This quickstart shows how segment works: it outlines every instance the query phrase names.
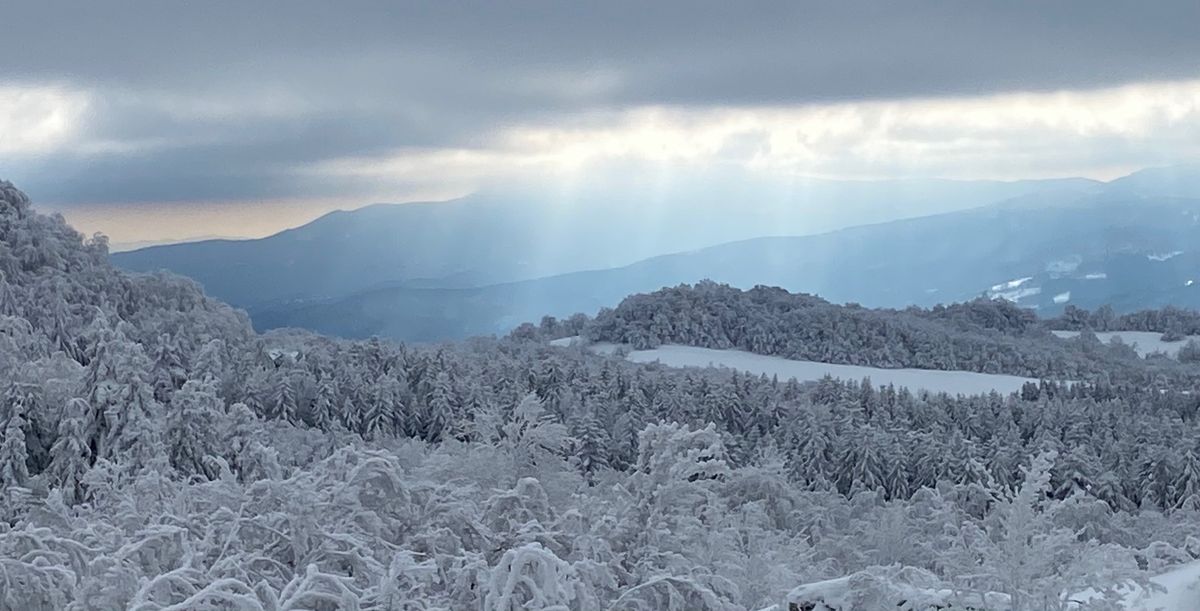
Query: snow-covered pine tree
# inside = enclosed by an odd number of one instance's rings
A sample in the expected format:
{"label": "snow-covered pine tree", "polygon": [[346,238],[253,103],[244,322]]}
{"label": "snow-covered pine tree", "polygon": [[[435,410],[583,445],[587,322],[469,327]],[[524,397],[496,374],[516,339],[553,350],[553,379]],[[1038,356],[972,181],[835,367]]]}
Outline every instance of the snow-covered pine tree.
{"label": "snow-covered pine tree", "polygon": [[169,458],[172,466],[186,475],[198,474],[210,477],[215,476],[208,457],[222,455],[220,434],[224,413],[223,404],[216,393],[215,384],[210,380],[205,381],[189,380],[175,393],[167,420],[166,437]]}
{"label": "snow-covered pine tree", "polygon": [[69,505],[83,499],[83,479],[91,465],[92,458],[90,445],[87,438],[87,415],[89,407],[85,399],[73,398],[67,402],[58,426],[58,435],[51,449],[51,459],[47,472],[51,485],[62,492],[63,501]]}
{"label": "snow-covered pine tree", "polygon": [[30,475],[28,464],[29,459],[25,433],[26,421],[24,417],[24,405],[19,403],[9,407],[6,421],[3,430],[3,436],[0,440],[0,482],[5,487],[20,487],[25,485]]}

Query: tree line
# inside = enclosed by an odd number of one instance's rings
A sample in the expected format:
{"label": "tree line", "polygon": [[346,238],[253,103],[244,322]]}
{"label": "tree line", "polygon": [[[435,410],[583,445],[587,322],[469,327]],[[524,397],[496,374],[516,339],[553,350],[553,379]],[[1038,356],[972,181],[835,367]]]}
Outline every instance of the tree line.
{"label": "tree line", "polygon": [[[337,340],[294,330],[255,335],[245,315],[206,297],[196,284],[170,275],[128,275],[108,265],[103,238],[83,239],[59,218],[37,215],[21,192],[0,182],[0,488],[0,609],[626,609],[758,609],[779,601],[795,585],[888,565],[908,566],[965,596],[996,591],[1040,609],[1066,592],[1097,589],[1097,605],[1116,604],[1113,586],[1200,554],[1199,394],[1194,386],[1165,388],[1147,376],[1187,380],[1182,364],[1155,369],[1082,342],[1075,371],[1103,374],[1069,384],[1046,380],[1009,396],[954,397],[833,379],[807,384],[714,370],[679,370],[547,345],[546,334],[579,333],[599,338],[622,328],[621,338],[663,342],[690,328],[696,341],[743,341],[749,328],[791,333],[784,304],[827,309],[820,300],[759,290],[744,305],[725,288],[704,285],[675,300],[631,297],[653,325],[612,312],[444,346]],[[917,313],[849,309],[845,317],[818,317],[867,347],[862,364],[887,365],[924,354],[915,348],[990,341],[997,353],[1030,356],[1048,349],[1023,313],[981,304]],[[870,348],[875,333],[901,346],[889,354]]]}

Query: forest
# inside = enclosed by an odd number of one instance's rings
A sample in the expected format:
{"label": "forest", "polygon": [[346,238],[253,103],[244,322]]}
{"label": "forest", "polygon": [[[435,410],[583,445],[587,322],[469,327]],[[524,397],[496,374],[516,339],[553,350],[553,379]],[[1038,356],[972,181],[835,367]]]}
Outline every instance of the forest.
{"label": "forest", "polygon": [[[1195,368],[1166,358],[1141,359],[1130,346],[1099,342],[1093,332],[1115,330],[1117,322],[1096,329],[1085,321],[1092,315],[1078,308],[1068,311],[1081,321],[1073,326],[1086,332],[1071,342],[1054,337],[1050,329],[1069,326],[1058,319],[1040,321],[1032,312],[1003,300],[983,299],[927,309],[913,307],[902,310],[868,309],[852,304],[838,306],[812,295],[790,293],[780,288],[759,286],[746,291],[725,285],[706,281],[628,297],[615,308],[602,310],[594,319],[572,325],[588,340],[628,345],[636,349],[647,349],[670,343],[718,349],[734,349],[795,359],[890,368],[904,367],[996,373],[1063,380],[1118,383],[1177,389],[1190,387],[1196,380]],[[1144,325],[1155,319],[1174,330],[1187,315],[1170,308],[1160,313],[1142,312],[1130,318]],[[534,328],[518,329],[528,335]]]}
{"label": "forest", "polygon": [[[1128,347],[1052,337],[1049,322],[1004,302],[981,301],[923,310],[870,310],[763,287],[745,291],[705,282],[633,297],[595,316],[525,325],[509,336],[430,345],[338,340],[292,329],[256,335],[245,314],[207,297],[196,283],[173,275],[124,273],[109,265],[104,237],[83,238],[59,217],[39,214],[15,186],[0,181],[0,609],[263,610],[759,610],[780,606],[798,585],[850,575],[884,575],[854,592],[856,609],[895,607],[888,590],[898,579],[944,594],[937,604],[967,610],[986,600],[1012,610],[1124,608],[1122,588],[1141,584],[1165,568],[1200,557],[1200,369],[1166,357],[1141,359]],[[566,334],[641,347],[676,343],[854,364],[1013,373],[1043,379],[1012,395],[950,396],[831,379],[805,384],[716,370],[671,369],[547,343]],[[1142,325],[1187,317],[1165,312],[1113,324]]]}
{"label": "forest", "polygon": [[1110,306],[1103,306],[1092,312],[1068,305],[1062,315],[1047,322],[1054,328],[1068,330],[1115,331],[1148,331],[1161,332],[1169,336],[1179,337],[1200,334],[1200,312],[1168,306],[1155,310],[1145,310],[1117,315]]}

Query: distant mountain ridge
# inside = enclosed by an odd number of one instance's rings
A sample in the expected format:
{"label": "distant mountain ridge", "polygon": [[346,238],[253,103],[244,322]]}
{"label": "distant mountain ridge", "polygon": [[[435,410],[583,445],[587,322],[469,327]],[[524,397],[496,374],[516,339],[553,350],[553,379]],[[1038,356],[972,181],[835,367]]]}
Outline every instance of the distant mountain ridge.
{"label": "distant mountain ridge", "polygon": [[443,288],[468,288],[627,265],[646,258],[760,236],[813,234],[845,226],[975,207],[1034,192],[1075,195],[1095,188],[1095,184],[1082,178],[1047,181],[908,181],[852,182],[810,181],[801,185],[757,186],[700,185],[666,199],[638,192],[576,194],[564,200],[545,193],[484,193],[454,201],[370,206],[352,211],[330,213],[308,224],[257,240],[214,240],[152,247],[113,255],[113,262],[132,271],[170,270],[198,280],[209,293],[236,306],[254,309],[293,302],[305,303],[340,298],[369,289],[396,286]]}
{"label": "distant mountain ridge", "polygon": [[[853,302],[875,307],[929,306],[984,297],[1006,298],[1051,317],[1068,305],[1092,308],[1111,302],[1120,312],[1165,305],[1200,307],[1200,222],[1200,192],[1185,172],[1155,169],[1096,187],[1091,183],[1064,183],[987,205],[934,215],[863,225],[799,237],[759,237],[655,256],[616,267],[586,270],[586,257],[560,259],[555,263],[584,270],[522,280],[488,283],[486,279],[520,276],[520,260],[505,253],[517,242],[531,239],[523,232],[475,242],[454,237],[456,225],[448,219],[424,232],[417,248],[412,241],[400,250],[415,253],[400,275],[409,277],[354,290],[350,282],[324,283],[343,263],[331,260],[294,262],[297,270],[307,270],[323,293],[312,291],[296,299],[264,299],[244,304],[258,329],[294,326],[347,337],[381,336],[404,340],[431,341],[505,332],[522,322],[616,306],[626,295],[708,279],[744,288],[766,285],[819,294],[835,302]],[[381,236],[393,225],[379,220],[419,208],[380,206],[350,213],[334,213],[316,223],[280,235],[287,243],[306,243],[313,254],[337,250],[344,241],[363,240],[368,228]],[[250,265],[234,278],[256,277],[267,290],[281,285],[270,272],[287,266]],[[429,204],[424,207],[462,220],[466,212],[489,207],[467,202],[460,205]],[[448,261],[439,258],[449,243],[457,246]],[[381,278],[389,268],[378,263],[371,271]],[[496,223],[505,223],[499,206],[492,208]],[[202,250],[210,247],[225,256],[217,245],[186,245]],[[170,256],[185,256],[186,250],[173,249]]]}
{"label": "distant mountain ridge", "polygon": [[[522,322],[548,315],[563,316],[617,305],[626,295],[707,279],[747,288],[766,284],[825,295],[833,302],[855,302],[874,307],[926,306],[968,300],[982,295],[1004,297],[1052,316],[1068,304],[1092,308],[1111,301],[1121,312],[1170,304],[1200,307],[1200,284],[1186,285],[1185,275],[1200,272],[1199,253],[1186,253],[1160,261],[1146,254],[1167,245],[1200,244],[1200,225],[1175,221],[1180,209],[1200,215],[1200,200],[1157,200],[1137,206],[1117,205],[1100,199],[1061,209],[1038,208],[1028,201],[932,217],[852,228],[818,236],[754,239],[650,259],[620,268],[579,272],[528,281],[464,289],[431,289],[396,287],[368,291],[332,302],[250,311],[259,328],[297,326],[348,337],[382,336],[413,340],[442,339],[503,332]],[[1138,215],[1140,227],[1127,231],[1114,231],[1114,224],[1126,223],[1130,215]],[[1004,295],[1003,284],[1026,279],[1015,287]],[[1060,304],[1053,300],[1065,291],[1073,294]]]}

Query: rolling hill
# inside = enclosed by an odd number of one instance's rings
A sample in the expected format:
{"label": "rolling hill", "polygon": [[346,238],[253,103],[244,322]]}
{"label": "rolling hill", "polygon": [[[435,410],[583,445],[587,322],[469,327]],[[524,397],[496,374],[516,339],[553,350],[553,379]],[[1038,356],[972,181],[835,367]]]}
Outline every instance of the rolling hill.
{"label": "rolling hill", "polygon": [[1200,306],[1200,285],[1187,281],[1200,273],[1196,254],[1187,251],[1200,241],[1200,199],[1098,194],[1063,203],[1051,196],[1031,196],[972,210],[851,228],[813,236],[759,238],[647,259],[621,268],[571,273],[527,281],[461,289],[431,289],[408,286],[369,290],[342,299],[249,310],[258,328],[297,326],[350,337],[375,335],[412,340],[445,339],[500,332],[543,315],[563,316],[615,306],[625,295],[707,278],[745,288],[760,284],[819,294],[835,302],[855,302],[874,307],[928,306],[972,299],[981,295],[1002,297],[1052,316],[1068,304],[1089,308],[1112,302],[1119,312],[1164,305]]}
{"label": "rolling hill", "polygon": [[206,292],[236,306],[257,310],[270,306],[304,304],[345,297],[365,290],[388,287],[466,288],[533,279],[583,270],[619,267],[650,257],[768,235],[810,235],[846,226],[975,207],[1034,192],[1067,198],[1096,189],[1097,183],[1080,179],[1004,182],[924,180],[867,182],[806,181],[775,185],[701,178],[685,189],[658,196],[653,185],[633,185],[624,193],[484,193],[448,202],[370,206],[352,211],[333,212],[301,227],[258,240],[214,240],[159,246],[113,254],[115,264],[132,271],[170,270],[200,281]]}

